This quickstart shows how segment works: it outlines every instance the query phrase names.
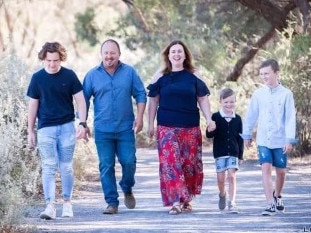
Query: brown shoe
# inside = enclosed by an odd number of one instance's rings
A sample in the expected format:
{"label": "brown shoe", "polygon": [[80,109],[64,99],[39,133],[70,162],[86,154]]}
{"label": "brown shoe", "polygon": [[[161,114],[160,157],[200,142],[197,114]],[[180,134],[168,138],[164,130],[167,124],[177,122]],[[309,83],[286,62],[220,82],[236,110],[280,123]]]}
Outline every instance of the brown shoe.
{"label": "brown shoe", "polygon": [[133,193],[125,193],[124,196],[124,202],[125,206],[129,209],[134,209],[136,205],[136,201],[134,196]]}
{"label": "brown shoe", "polygon": [[109,206],[111,205],[107,206],[107,207],[103,212],[103,214],[117,214],[118,212],[118,207],[116,206]]}

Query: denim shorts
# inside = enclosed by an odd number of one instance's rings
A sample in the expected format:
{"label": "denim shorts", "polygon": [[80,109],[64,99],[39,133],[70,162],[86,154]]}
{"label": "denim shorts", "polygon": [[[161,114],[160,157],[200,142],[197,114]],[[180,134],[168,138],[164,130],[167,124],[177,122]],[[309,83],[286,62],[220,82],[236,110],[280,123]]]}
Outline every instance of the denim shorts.
{"label": "denim shorts", "polygon": [[224,156],[215,159],[216,173],[225,171],[229,169],[234,169],[238,170],[239,169],[238,158],[233,156]]}
{"label": "denim shorts", "polygon": [[274,167],[279,168],[286,168],[287,164],[287,157],[286,153],[283,153],[283,149],[282,148],[278,148],[272,149],[262,146],[258,146],[258,156],[260,164],[267,163],[269,163],[273,165]]}

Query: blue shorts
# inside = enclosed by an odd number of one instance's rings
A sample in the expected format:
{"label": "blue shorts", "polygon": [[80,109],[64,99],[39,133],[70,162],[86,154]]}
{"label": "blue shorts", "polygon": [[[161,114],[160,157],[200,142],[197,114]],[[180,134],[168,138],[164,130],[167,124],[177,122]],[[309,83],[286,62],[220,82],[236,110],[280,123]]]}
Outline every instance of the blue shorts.
{"label": "blue shorts", "polygon": [[216,173],[225,171],[229,169],[234,169],[238,170],[239,169],[238,158],[233,156],[224,156],[215,159]]}
{"label": "blue shorts", "polygon": [[283,153],[283,149],[282,148],[278,148],[272,149],[262,146],[258,146],[258,156],[260,164],[267,163],[269,163],[273,165],[274,167],[279,168],[286,168],[287,164],[287,154],[285,153]]}

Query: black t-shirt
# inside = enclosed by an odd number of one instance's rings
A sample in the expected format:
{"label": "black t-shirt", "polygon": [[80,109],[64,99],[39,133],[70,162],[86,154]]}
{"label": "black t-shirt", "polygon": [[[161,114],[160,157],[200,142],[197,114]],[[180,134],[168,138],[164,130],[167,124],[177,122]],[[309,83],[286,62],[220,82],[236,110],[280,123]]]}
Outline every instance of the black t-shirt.
{"label": "black t-shirt", "polygon": [[74,112],[73,99],[73,95],[77,93],[82,90],[82,86],[76,74],[72,70],[62,67],[58,72],[54,74],[50,74],[45,71],[45,69],[42,69],[33,74],[27,92],[27,96],[39,100],[39,106],[37,114],[38,122],[37,128],[39,129],[44,127],[60,125],[74,120],[75,115]]}

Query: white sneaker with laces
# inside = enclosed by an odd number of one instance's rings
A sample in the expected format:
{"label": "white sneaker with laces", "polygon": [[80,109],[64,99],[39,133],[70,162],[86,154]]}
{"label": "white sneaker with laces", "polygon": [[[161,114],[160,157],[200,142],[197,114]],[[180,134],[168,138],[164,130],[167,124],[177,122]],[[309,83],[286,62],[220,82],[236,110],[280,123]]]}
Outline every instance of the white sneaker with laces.
{"label": "white sneaker with laces", "polygon": [[40,218],[43,219],[47,220],[56,219],[56,210],[54,206],[52,204],[48,204],[46,208],[43,212],[40,213]]}
{"label": "white sneaker with laces", "polygon": [[276,208],[277,211],[281,212],[285,212],[285,208],[284,204],[282,200],[282,196],[281,195],[277,196],[275,196],[275,191],[273,191],[273,195]]}
{"label": "white sneaker with laces", "polygon": [[276,210],[280,212],[285,212],[285,207],[283,202],[281,198],[281,196],[279,197],[274,197],[275,199]]}
{"label": "white sneaker with laces", "polygon": [[63,204],[62,217],[73,217],[73,215],[72,204],[70,203],[65,203]]}
{"label": "white sneaker with laces", "polygon": [[263,216],[270,216],[275,215],[276,211],[276,208],[274,202],[273,204],[269,204],[266,208],[262,213]]}

